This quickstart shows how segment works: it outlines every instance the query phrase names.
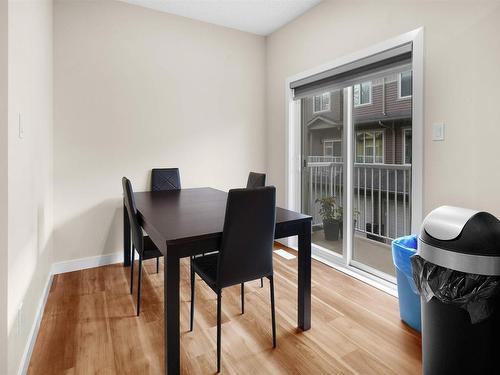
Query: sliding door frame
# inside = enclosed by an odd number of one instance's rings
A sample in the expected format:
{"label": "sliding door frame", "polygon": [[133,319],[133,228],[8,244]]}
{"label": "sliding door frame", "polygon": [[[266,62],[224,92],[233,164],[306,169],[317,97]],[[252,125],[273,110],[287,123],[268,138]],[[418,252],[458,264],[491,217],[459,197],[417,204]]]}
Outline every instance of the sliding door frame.
{"label": "sliding door frame", "polygon": [[[314,68],[290,77],[285,81],[286,135],[286,204],[288,209],[300,211],[302,193],[301,178],[303,158],[301,146],[301,100],[293,100],[293,91],[290,87],[290,83],[382,52],[412,42],[412,68],[413,74],[412,97],[412,198],[411,233],[418,233],[423,219],[423,168],[424,102],[423,98],[424,88],[424,29],[422,27]],[[313,257],[338,269],[392,294],[396,294],[395,285],[378,277],[376,270],[364,265],[364,270],[352,265],[357,263],[352,259],[353,240],[352,233],[352,200],[346,198],[344,202],[345,212],[344,238],[343,255],[337,255],[319,246],[312,244]],[[352,138],[354,130],[349,126],[345,126],[344,137],[346,147],[343,152],[345,156],[345,165],[352,165],[354,155]],[[352,168],[346,168],[344,180],[345,191],[350,193],[353,183]],[[297,248],[297,242],[296,238],[290,238],[285,244],[293,248]],[[348,92],[348,98],[352,97],[352,88],[347,88]],[[352,116],[352,111],[347,111],[343,116]],[[348,100],[347,106],[353,106],[352,100]],[[353,121],[344,119],[344,124],[349,124]]]}

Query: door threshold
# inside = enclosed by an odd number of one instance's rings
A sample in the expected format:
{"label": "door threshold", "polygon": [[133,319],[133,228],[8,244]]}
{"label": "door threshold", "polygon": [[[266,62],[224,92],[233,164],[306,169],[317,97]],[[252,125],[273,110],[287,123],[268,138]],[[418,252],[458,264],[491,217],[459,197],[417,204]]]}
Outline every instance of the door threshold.
{"label": "door threshold", "polygon": [[[344,260],[341,255],[332,252],[312,243],[311,256],[314,259],[356,279],[361,281],[386,293],[397,298],[398,298],[396,280],[395,277],[393,282],[386,280],[355,267],[339,263]],[[297,245],[294,240],[289,239],[284,240],[278,240],[277,243],[287,247],[298,252]]]}
{"label": "door threshold", "polygon": [[373,275],[369,273],[352,266],[346,266],[326,259],[316,254],[312,254],[312,258],[337,270],[380,290],[388,294],[398,298],[397,287],[396,285]]}

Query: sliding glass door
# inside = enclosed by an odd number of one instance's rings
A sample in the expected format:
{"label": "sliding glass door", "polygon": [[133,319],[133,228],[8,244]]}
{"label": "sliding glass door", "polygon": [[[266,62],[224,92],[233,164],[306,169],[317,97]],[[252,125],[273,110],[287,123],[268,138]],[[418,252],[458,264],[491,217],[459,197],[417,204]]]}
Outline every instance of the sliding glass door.
{"label": "sliding glass door", "polygon": [[302,146],[302,174],[301,199],[302,211],[313,216],[312,242],[315,246],[345,264],[358,268],[389,281],[394,281],[394,267],[392,261],[390,244],[393,238],[409,234],[411,230],[412,190],[412,78],[411,63],[404,62],[382,73],[361,75],[339,87],[315,92],[300,98]]}
{"label": "sliding glass door", "polygon": [[344,147],[343,90],[339,89],[325,92],[307,97],[301,100],[302,128],[302,149],[303,161],[302,184],[302,211],[313,217],[313,226],[312,241],[338,255],[343,255],[343,229],[344,215],[343,210],[345,194],[344,173]]}
{"label": "sliding glass door", "polygon": [[411,143],[412,121],[411,72],[410,66],[404,66],[390,74],[363,82],[353,84],[352,122],[354,155],[352,167],[352,194],[354,226],[351,264],[371,273],[384,277],[395,276],[390,247],[392,239],[409,234],[411,230]]}

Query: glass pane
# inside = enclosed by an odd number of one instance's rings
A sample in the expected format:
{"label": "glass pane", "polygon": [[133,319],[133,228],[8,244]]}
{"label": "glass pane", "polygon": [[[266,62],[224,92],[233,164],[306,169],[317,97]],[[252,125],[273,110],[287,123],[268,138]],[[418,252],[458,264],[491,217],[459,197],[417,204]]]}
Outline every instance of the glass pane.
{"label": "glass pane", "polygon": [[340,141],[336,141],[334,142],[333,143],[333,156],[338,158],[342,156],[342,142]]}
{"label": "glass pane", "polygon": [[360,103],[360,85],[354,85],[353,90],[354,105],[359,105]]}
{"label": "glass pane", "polygon": [[313,227],[312,239],[313,243],[337,254],[343,254],[343,212],[344,190],[343,186],[344,166],[342,151],[343,127],[343,90],[336,90],[320,96],[327,109],[329,101],[336,103],[329,110],[317,115],[312,107],[317,98],[309,97],[301,100],[302,112],[301,124],[302,132],[302,153],[305,159],[302,171],[302,212],[313,216],[312,229]]}
{"label": "glass pane", "polygon": [[361,86],[362,90],[361,93],[361,104],[366,104],[370,102],[370,91],[371,85],[368,81],[367,83],[363,83]]}
{"label": "glass pane", "polygon": [[333,147],[332,142],[325,142],[324,151],[324,156],[333,156]]}
{"label": "glass pane", "polygon": [[365,163],[373,163],[374,161],[374,140],[373,133],[369,132],[365,132]]}
{"label": "glass pane", "polygon": [[[408,153],[411,160],[411,149],[403,149],[405,143],[411,144],[411,132],[405,133],[406,129],[412,130],[412,100],[401,101],[398,97],[399,72],[371,81],[371,104],[353,108],[352,114],[356,148],[356,164],[352,165],[353,187],[352,195],[354,227],[352,255],[353,265],[373,274],[395,276],[390,244],[393,239],[411,233],[411,196],[410,192],[411,176],[411,166],[405,163]],[[360,148],[365,150],[364,164],[360,160]],[[364,147],[359,134],[364,134]],[[363,85],[363,96],[365,92],[365,85]]]}
{"label": "glass pane", "polygon": [[412,94],[412,86],[411,71],[409,71],[401,73],[401,88],[400,96],[402,97],[411,96]]}
{"label": "glass pane", "polygon": [[321,106],[321,97],[319,95],[314,97],[314,107],[313,111],[316,112],[320,110]]}
{"label": "glass pane", "polygon": [[378,131],[375,135],[375,163],[383,163],[384,156],[383,145],[383,133]]}
{"label": "glass pane", "polygon": [[405,148],[405,163],[407,164],[411,164],[412,160],[412,131],[410,130],[405,130],[405,140],[404,144]]}
{"label": "glass pane", "polygon": [[329,93],[325,93],[324,95],[323,93],[323,97],[322,110],[325,111],[330,109],[330,95]]}
{"label": "glass pane", "polygon": [[364,161],[364,133],[358,133],[356,137],[356,163],[363,163]]}

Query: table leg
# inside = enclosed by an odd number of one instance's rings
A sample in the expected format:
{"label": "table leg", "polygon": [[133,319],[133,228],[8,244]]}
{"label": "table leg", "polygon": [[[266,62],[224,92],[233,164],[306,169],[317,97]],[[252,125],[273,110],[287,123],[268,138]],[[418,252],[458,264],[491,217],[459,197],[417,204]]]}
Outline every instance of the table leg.
{"label": "table leg", "polygon": [[298,327],[305,331],[311,328],[311,222],[306,222],[301,232],[298,236]]}
{"label": "table leg", "polygon": [[180,258],[174,255],[170,256],[165,256],[164,277],[164,316],[165,338],[165,347],[164,351],[165,365],[165,374],[171,375],[180,373],[180,284]]}
{"label": "table leg", "polygon": [[131,262],[131,232],[129,219],[125,205],[123,205],[123,234],[124,256],[124,266],[126,267],[130,266]]}

